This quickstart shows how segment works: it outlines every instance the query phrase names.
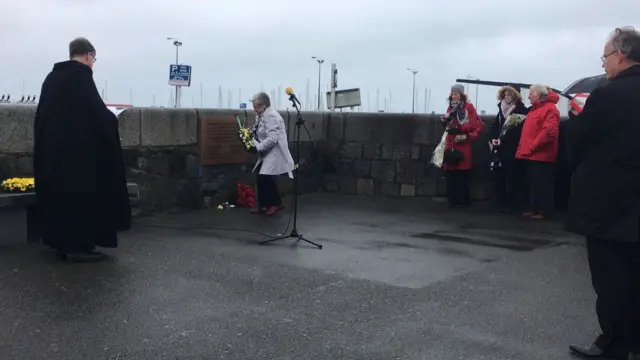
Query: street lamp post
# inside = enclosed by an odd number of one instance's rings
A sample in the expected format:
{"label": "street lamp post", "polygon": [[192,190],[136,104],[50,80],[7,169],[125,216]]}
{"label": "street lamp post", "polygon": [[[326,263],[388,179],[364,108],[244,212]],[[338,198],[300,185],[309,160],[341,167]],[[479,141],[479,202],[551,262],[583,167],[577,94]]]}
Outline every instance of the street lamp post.
{"label": "street lamp post", "polygon": [[[167,37],[167,40],[173,41],[173,44],[176,48],[176,65],[179,65],[179,47],[182,46],[182,42],[179,39],[171,37]],[[175,102],[174,107],[177,108],[179,107],[180,91],[180,86],[176,85],[175,88]]]}
{"label": "street lamp post", "polygon": [[407,71],[409,71],[413,73],[413,77],[412,96],[412,113],[415,113],[415,102],[416,88],[415,90],[416,84],[416,76],[418,72],[418,70],[407,68]]}
{"label": "street lamp post", "polygon": [[317,107],[320,112],[321,108],[321,67],[324,60],[319,58],[315,56],[311,57],[317,61],[319,67],[318,72],[318,98],[318,102]]}

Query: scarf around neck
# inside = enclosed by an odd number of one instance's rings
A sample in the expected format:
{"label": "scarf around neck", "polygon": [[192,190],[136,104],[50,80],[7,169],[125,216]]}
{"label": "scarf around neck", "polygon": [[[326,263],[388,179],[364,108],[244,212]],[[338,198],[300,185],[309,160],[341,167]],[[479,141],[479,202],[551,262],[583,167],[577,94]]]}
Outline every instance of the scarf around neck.
{"label": "scarf around neck", "polygon": [[258,128],[260,124],[263,120],[265,115],[269,108],[265,108],[262,112],[263,113],[256,114],[257,116],[257,118],[253,125],[252,130],[253,138],[257,140],[257,141],[261,141],[260,140],[257,133]]}
{"label": "scarf around neck", "polygon": [[452,101],[451,104],[450,116],[455,116],[455,118],[461,126],[467,123],[468,121],[467,113],[465,109],[464,108],[464,103],[461,101]]}
{"label": "scarf around neck", "polygon": [[502,124],[504,124],[513,111],[515,109],[516,105],[515,103],[511,104],[507,104],[504,100],[501,100],[500,107],[503,119]]}

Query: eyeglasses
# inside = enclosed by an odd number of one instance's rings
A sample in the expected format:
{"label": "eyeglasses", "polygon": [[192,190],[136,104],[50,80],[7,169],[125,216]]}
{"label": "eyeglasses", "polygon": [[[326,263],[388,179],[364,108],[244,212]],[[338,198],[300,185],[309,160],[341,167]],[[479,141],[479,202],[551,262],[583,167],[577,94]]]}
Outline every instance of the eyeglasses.
{"label": "eyeglasses", "polygon": [[96,55],[93,53],[88,53],[88,55],[92,57],[92,61],[94,64],[97,60]]}
{"label": "eyeglasses", "polygon": [[602,56],[601,59],[603,63],[605,62],[608,57],[618,52],[617,50],[613,50],[613,51],[607,54]]}

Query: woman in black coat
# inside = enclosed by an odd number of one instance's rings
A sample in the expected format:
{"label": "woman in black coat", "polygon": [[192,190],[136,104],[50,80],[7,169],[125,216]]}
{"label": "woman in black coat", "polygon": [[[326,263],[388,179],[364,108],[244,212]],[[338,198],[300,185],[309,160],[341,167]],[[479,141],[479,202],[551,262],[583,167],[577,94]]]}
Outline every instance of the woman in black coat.
{"label": "woman in black coat", "polygon": [[524,169],[522,163],[514,157],[518,146],[523,126],[528,110],[521,99],[519,91],[509,85],[500,89],[498,93],[498,114],[490,130],[491,138],[490,146],[492,151],[491,167],[494,177],[494,182],[497,205],[501,211],[519,210],[526,196],[526,183],[524,179]]}

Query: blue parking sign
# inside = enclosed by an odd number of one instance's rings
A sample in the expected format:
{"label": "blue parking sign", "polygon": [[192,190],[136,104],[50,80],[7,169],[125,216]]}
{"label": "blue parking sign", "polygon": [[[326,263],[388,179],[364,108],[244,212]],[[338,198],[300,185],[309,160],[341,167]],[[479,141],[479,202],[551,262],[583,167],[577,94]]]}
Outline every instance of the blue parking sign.
{"label": "blue parking sign", "polygon": [[186,87],[190,86],[191,80],[191,71],[192,69],[190,65],[181,65],[172,64],[170,67],[169,81],[169,85],[174,86],[186,86]]}

